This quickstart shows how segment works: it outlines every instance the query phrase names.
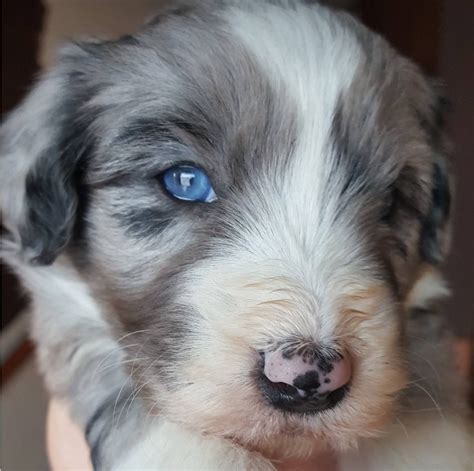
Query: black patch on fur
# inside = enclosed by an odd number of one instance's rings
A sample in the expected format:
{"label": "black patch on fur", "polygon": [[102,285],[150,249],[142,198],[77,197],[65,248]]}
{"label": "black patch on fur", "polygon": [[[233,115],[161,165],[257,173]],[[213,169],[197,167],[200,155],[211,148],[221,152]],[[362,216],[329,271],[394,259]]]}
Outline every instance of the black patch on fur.
{"label": "black patch on fur", "polygon": [[91,435],[92,431],[99,421],[104,414],[109,410],[110,404],[113,399],[109,398],[101,404],[95,411],[88,421],[85,427],[85,436],[87,441],[89,442]]}
{"label": "black patch on fur", "polygon": [[[83,183],[83,177],[87,169],[88,160],[93,152],[94,140],[87,134],[87,125],[76,112],[86,99],[91,97],[88,93],[71,90],[71,95],[63,102],[53,107],[45,118],[56,121],[58,128],[49,148],[40,155],[34,166],[28,173],[25,183],[25,197],[27,208],[26,224],[19,228],[23,246],[34,253],[29,263],[40,265],[50,265],[73,237],[83,237],[85,216],[88,205],[88,193]],[[75,73],[68,75],[69,84],[72,88],[78,80]]]}
{"label": "black patch on fur", "polygon": [[86,440],[89,446],[90,452],[90,457],[92,465],[94,470],[99,469],[100,463],[100,452],[103,439],[104,428],[102,423],[101,429],[98,433],[96,438],[92,439],[92,431],[99,425],[99,421],[107,420],[101,418],[110,414],[110,406],[109,401],[106,401],[95,411],[93,415],[86,424],[85,433]]}
{"label": "black patch on fur", "polygon": [[[433,185],[431,191],[431,206],[428,214],[421,218],[422,226],[419,249],[421,257],[430,263],[435,264],[439,264],[443,261],[442,244],[442,240],[445,225],[450,215],[451,205],[451,194],[447,170],[442,158],[434,162],[432,174]],[[446,151],[446,146],[443,137],[445,125],[445,116],[450,107],[448,100],[443,95],[438,95],[432,107],[431,112],[427,117],[418,112],[419,121],[421,127],[425,132],[435,155],[442,156]],[[438,94],[439,84],[433,82],[434,92]]]}
{"label": "black patch on fur", "polygon": [[434,164],[434,173],[433,178],[434,184],[432,190],[432,196],[433,208],[438,212],[441,218],[446,219],[449,215],[451,203],[451,198],[449,189],[448,180],[446,173],[442,171],[440,164]]}
{"label": "black patch on fur", "polygon": [[422,211],[419,207],[418,196],[423,191],[420,185],[416,171],[409,166],[403,168],[398,177],[389,190],[385,204],[383,205],[380,219],[382,223],[391,224],[397,224],[396,215],[402,211],[406,216],[420,220],[424,217]]}
{"label": "black patch on fur", "polygon": [[52,148],[40,157],[36,165],[27,176],[25,195],[28,209],[27,216],[27,222],[20,230],[23,246],[32,250],[35,256],[29,261],[34,264],[45,265],[51,264],[57,256],[67,245],[74,233],[83,234],[83,226],[78,222],[85,220],[75,218],[79,207],[81,214],[84,214],[87,206],[86,192],[82,192],[82,198],[79,202],[78,189],[81,172],[77,162],[79,155],[64,155],[56,148]]}
{"label": "black patch on fur", "polygon": [[27,224],[20,229],[23,246],[33,251],[34,257],[30,260],[32,264],[47,265],[52,263],[58,254],[67,244],[71,235],[71,229],[77,203],[71,176],[64,172],[64,168],[46,155],[40,158],[35,169],[26,178],[26,196],[28,208]]}
{"label": "black patch on fur", "polygon": [[397,207],[399,199],[399,192],[398,188],[391,188],[385,201],[382,207],[381,215],[379,220],[383,223],[389,224],[391,220],[395,214]]}
{"label": "black patch on fur", "polygon": [[[360,130],[356,129],[351,129],[351,124],[348,117],[344,115],[342,98],[337,106],[332,119],[331,130],[331,141],[334,148],[333,170],[332,174],[337,175],[337,179],[343,177],[342,184],[338,191],[342,197],[341,204],[335,217],[340,217],[349,202],[353,198],[358,198],[373,191],[373,187],[377,181],[369,177],[369,169],[367,165],[367,157],[373,153],[370,143],[365,142],[361,142],[357,135]],[[357,124],[362,129],[366,125],[363,121]]]}
{"label": "black patch on fur", "polygon": [[100,469],[101,461],[101,451],[105,441],[111,434],[113,427],[118,427],[117,419],[114,415],[114,410],[118,411],[119,417],[123,416],[122,411],[126,409],[134,391],[130,388],[126,388],[122,391],[116,391],[99,405],[87,422],[85,428],[85,437],[90,449],[90,457],[94,470]]}
{"label": "black patch on fur", "polygon": [[151,208],[133,208],[122,213],[115,213],[114,215],[125,228],[127,234],[134,237],[144,238],[153,237],[161,233],[174,219],[175,211],[165,211],[149,207]]}
{"label": "black patch on fur", "polygon": [[[451,107],[449,100],[444,95],[438,95],[432,108],[432,113],[428,119],[417,110],[414,111],[418,116],[420,124],[426,133],[429,140],[436,149],[442,147],[443,134],[445,127],[445,118]],[[435,93],[437,87],[435,83]]]}
{"label": "black patch on fur", "polygon": [[440,242],[439,238],[445,223],[449,216],[451,203],[451,198],[448,179],[447,175],[438,163],[435,163],[433,169],[433,185],[431,193],[431,206],[428,214],[423,221],[420,242],[420,253],[423,258],[430,263],[435,264],[441,263],[442,257]]}

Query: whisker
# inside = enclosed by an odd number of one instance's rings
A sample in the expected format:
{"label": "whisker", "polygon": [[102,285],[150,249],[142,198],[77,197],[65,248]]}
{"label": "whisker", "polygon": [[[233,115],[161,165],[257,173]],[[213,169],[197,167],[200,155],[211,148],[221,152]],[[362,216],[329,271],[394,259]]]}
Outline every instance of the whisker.
{"label": "whisker", "polygon": [[133,402],[137,397],[139,393],[146,385],[150,383],[150,381],[147,381],[138,387],[142,379],[148,371],[158,360],[158,358],[153,359],[150,363],[145,370],[143,370],[139,378],[134,382],[137,386],[132,389],[132,391],[125,401],[121,409],[119,416],[117,420],[119,422],[124,410],[130,398],[130,400],[125,416],[126,417],[129,412]]}
{"label": "whisker", "polygon": [[418,379],[411,381],[410,381],[405,384],[410,385],[411,385],[426,381],[429,379],[426,377],[419,377]]}
{"label": "whisker", "polygon": [[[150,383],[150,381],[146,381],[139,387],[134,390],[129,397],[132,396],[129,404],[127,408],[127,410],[125,414],[125,417],[127,417],[130,411],[132,404],[134,401],[138,396],[141,390]],[[126,404],[127,400],[125,403]],[[119,419],[120,421],[120,416]]]}
{"label": "whisker", "polygon": [[407,439],[409,439],[409,435],[406,427],[403,423],[399,418],[396,418],[397,421],[402,428],[403,431]]}
{"label": "whisker", "polygon": [[[142,344],[140,348],[136,353],[132,366],[131,372],[127,375],[127,379],[122,386],[118,394],[114,404],[113,413],[113,421],[115,421],[115,417],[117,405],[123,390],[126,384],[130,381],[133,387],[133,381],[132,379],[134,371],[138,356],[141,351],[145,346],[147,344],[148,340],[143,344]],[[118,428],[118,421],[116,421],[115,424],[115,428]]]}
{"label": "whisker", "polygon": [[106,365],[100,370],[95,374],[97,374],[102,373],[107,370],[112,368],[117,367],[133,362],[138,361],[145,360],[149,357],[144,357],[142,358],[127,359],[118,362]]}
{"label": "whisker", "polygon": [[119,343],[125,339],[133,335],[140,333],[148,332],[152,329],[144,329],[140,330],[137,330],[130,333],[128,333],[124,335],[115,341],[118,343]]}
{"label": "whisker", "polygon": [[426,412],[430,412],[439,411],[439,409],[435,408],[423,408],[421,409],[412,410],[408,409],[403,411],[404,414],[408,413],[412,414],[415,413]]}
{"label": "whisker", "polygon": [[115,400],[113,409],[112,420],[114,424],[114,429],[115,431],[118,427],[118,421],[115,421],[115,417],[117,405],[120,398],[123,390],[125,387],[130,381],[131,380],[130,377],[127,377],[127,378],[121,387],[117,395]]}
{"label": "whisker", "polygon": [[91,376],[91,379],[95,379],[96,376],[100,367],[104,364],[111,355],[115,354],[119,354],[121,350],[124,350],[131,347],[136,346],[141,344],[129,344],[131,345],[123,346],[124,347],[120,346],[118,348],[114,348],[99,361],[98,364],[95,369]]}
{"label": "whisker", "polygon": [[443,420],[446,420],[441,408],[437,402],[427,389],[420,385],[415,383],[414,386],[416,387],[426,394],[430,399],[433,403],[440,416]]}
{"label": "whisker", "polygon": [[435,367],[432,362],[423,356],[418,353],[414,352],[411,353],[422,360],[430,367],[434,374],[436,378],[437,384],[440,389],[441,386],[441,380],[440,375],[438,371]]}

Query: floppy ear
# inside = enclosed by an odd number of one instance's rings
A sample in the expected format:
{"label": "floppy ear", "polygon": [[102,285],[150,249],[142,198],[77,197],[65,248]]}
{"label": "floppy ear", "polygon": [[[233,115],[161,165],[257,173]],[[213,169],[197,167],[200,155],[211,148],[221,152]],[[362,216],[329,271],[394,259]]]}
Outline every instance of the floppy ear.
{"label": "floppy ear", "polygon": [[448,156],[448,144],[445,136],[444,117],[448,102],[442,97],[438,95],[431,109],[431,117],[422,121],[425,128],[433,150],[434,159],[432,167],[431,190],[431,198],[429,210],[422,222],[422,227],[420,241],[420,255],[427,262],[434,265],[439,265],[444,261],[449,250],[451,226],[451,204],[453,189],[453,180],[450,174]]}
{"label": "floppy ear", "polygon": [[6,259],[19,258],[33,264],[47,265],[53,262],[56,257],[67,245],[71,238],[74,229],[78,204],[77,185],[88,146],[84,124],[79,111],[84,94],[81,73],[74,71],[87,53],[79,46],[70,46],[62,52],[59,63],[52,71],[43,77],[17,109],[12,112],[0,129],[0,202],[2,213],[2,223],[7,232],[2,241],[2,252]]}

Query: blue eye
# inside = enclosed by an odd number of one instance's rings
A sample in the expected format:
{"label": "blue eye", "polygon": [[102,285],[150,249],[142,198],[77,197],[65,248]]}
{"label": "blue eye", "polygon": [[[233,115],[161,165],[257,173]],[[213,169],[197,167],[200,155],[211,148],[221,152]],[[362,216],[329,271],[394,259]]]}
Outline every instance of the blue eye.
{"label": "blue eye", "polygon": [[177,199],[187,201],[204,202],[209,203],[215,201],[217,197],[206,173],[199,168],[189,165],[176,165],[165,170],[161,176],[163,185],[166,191],[172,196]]}

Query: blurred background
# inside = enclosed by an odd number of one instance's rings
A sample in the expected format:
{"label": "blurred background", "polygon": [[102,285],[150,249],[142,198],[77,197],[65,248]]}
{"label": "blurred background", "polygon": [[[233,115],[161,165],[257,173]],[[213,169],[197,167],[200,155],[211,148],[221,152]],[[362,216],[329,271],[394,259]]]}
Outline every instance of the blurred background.
{"label": "blurred background", "polygon": [[[444,81],[446,94],[451,106],[447,119],[450,135],[454,144],[453,163],[457,183],[453,248],[447,271],[454,294],[447,306],[448,317],[459,340],[458,345],[465,371],[472,372],[472,343],[474,319],[474,35],[474,0],[331,0],[325,2],[350,11],[357,16],[368,26],[386,37],[400,52],[414,60],[428,75],[439,77]],[[2,117],[16,105],[28,90],[38,73],[52,63],[58,46],[69,38],[88,36],[110,38],[133,32],[166,2],[154,0],[2,0],[2,68],[1,111]],[[47,398],[34,364],[34,349],[27,339],[28,313],[28,299],[23,294],[14,276],[2,266],[1,274],[2,290],[2,312],[0,338],[1,383],[0,398],[0,468],[4,470],[47,470],[47,462],[44,450],[44,426]]]}

